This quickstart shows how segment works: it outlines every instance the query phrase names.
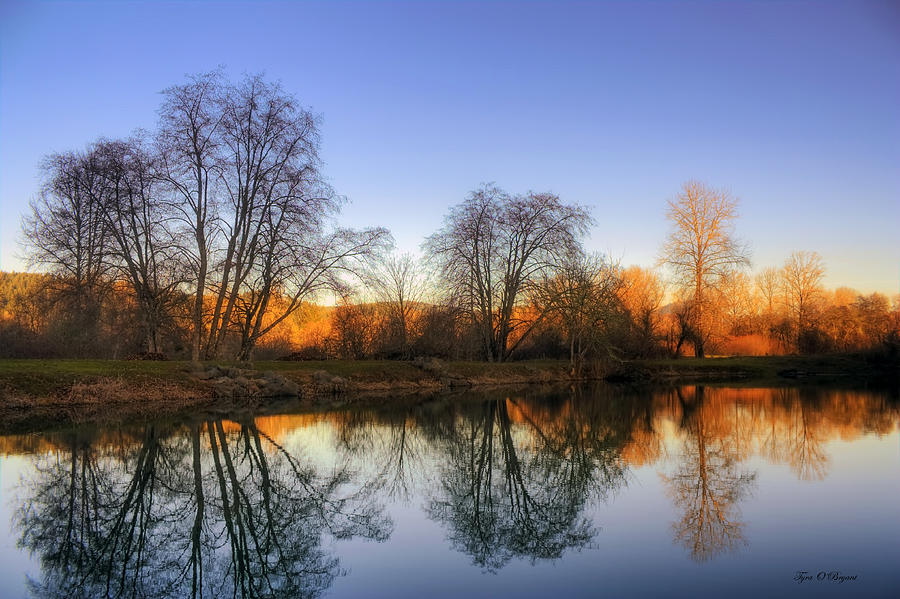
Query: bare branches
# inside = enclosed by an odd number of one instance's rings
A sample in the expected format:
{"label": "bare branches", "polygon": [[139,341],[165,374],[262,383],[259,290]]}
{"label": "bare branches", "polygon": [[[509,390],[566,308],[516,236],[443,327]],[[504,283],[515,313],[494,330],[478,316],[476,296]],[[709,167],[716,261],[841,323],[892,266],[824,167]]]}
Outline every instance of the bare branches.
{"label": "bare branches", "polygon": [[481,338],[483,355],[490,360],[503,361],[509,357],[508,341],[517,324],[512,316],[522,291],[562,257],[579,249],[579,239],[586,233],[591,221],[590,213],[582,206],[562,204],[557,196],[547,193],[511,196],[493,185],[485,185],[473,191],[463,203],[451,209],[441,230],[426,239],[424,246],[433,261],[438,265],[449,292],[469,312]]}
{"label": "bare branches", "polygon": [[782,270],[781,282],[786,303],[800,331],[810,326],[813,314],[817,311],[823,294],[822,281],[825,271],[824,264],[820,255],[815,252],[800,251],[793,252],[786,261]]}
{"label": "bare branches", "polygon": [[708,327],[703,320],[708,302],[708,293],[732,270],[749,266],[749,248],[733,236],[734,222],[737,217],[737,200],[724,191],[713,189],[700,182],[690,181],[683,186],[682,191],[674,200],[670,201],[667,216],[673,226],[663,249],[662,262],[670,267],[678,284],[691,293],[693,328],[695,332],[695,353],[701,358],[704,354],[704,340],[708,333]]}
{"label": "bare branches", "polygon": [[168,88],[163,92],[165,100],[160,110],[160,129],[157,142],[160,150],[160,175],[169,185],[178,199],[172,206],[181,214],[181,220],[188,230],[193,242],[184,246],[184,253],[194,265],[196,276],[193,312],[192,358],[195,362],[200,358],[203,328],[203,301],[209,267],[209,256],[214,234],[211,228],[216,209],[214,188],[220,165],[218,153],[220,143],[219,134],[222,114],[219,106],[222,92],[222,76],[219,71],[191,77],[189,83]]}

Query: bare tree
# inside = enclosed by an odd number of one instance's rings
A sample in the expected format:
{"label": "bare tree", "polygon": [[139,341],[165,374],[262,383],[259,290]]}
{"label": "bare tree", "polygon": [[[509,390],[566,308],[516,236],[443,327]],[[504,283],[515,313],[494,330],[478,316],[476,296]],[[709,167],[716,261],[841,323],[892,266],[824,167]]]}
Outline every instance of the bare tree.
{"label": "bare tree", "polygon": [[[341,200],[320,176],[318,119],[277,83],[269,83],[260,75],[247,76],[239,84],[228,84],[218,72],[193,77],[188,84],[169,88],[161,113],[160,172],[176,193],[178,216],[193,240],[188,254],[196,272],[196,294],[194,299],[192,357],[218,358],[232,332],[240,336],[239,358],[247,359],[260,338],[295,311],[303,300],[321,289],[342,286],[340,273],[355,270],[357,262],[375,251],[389,236],[383,228],[360,231],[338,230],[330,220],[338,212]],[[204,302],[205,291],[212,290],[214,299],[208,307]]]}
{"label": "bare tree", "polygon": [[774,314],[776,302],[780,288],[780,276],[778,270],[772,267],[767,267],[756,275],[755,280],[756,286],[762,295],[765,303],[765,310],[768,316]]}
{"label": "bare tree", "polygon": [[784,264],[781,280],[786,305],[797,326],[799,333],[811,326],[813,318],[823,298],[822,280],[826,271],[820,255],[815,252],[799,251],[791,254]]}
{"label": "bare tree", "polygon": [[69,152],[46,157],[42,165],[45,181],[39,197],[30,203],[31,212],[22,222],[23,242],[31,265],[45,268],[55,276],[47,281],[49,294],[54,303],[60,302],[67,321],[71,325],[69,337],[84,341],[75,341],[81,345],[96,344],[102,301],[109,289],[107,276],[112,268],[108,259],[109,232],[99,199],[102,182],[96,170],[90,167],[87,155],[83,152]]}
{"label": "bare tree", "polygon": [[171,309],[178,296],[178,286],[183,280],[174,239],[167,228],[168,207],[159,194],[159,181],[156,177],[156,161],[140,136],[124,141],[101,141],[95,145],[89,156],[90,168],[94,169],[103,180],[99,200],[110,235],[109,256],[119,277],[128,282],[133,291],[145,334],[147,351],[153,353],[162,352],[160,333],[163,326],[171,317]]}
{"label": "bare tree", "polygon": [[195,272],[195,291],[192,315],[193,330],[191,348],[192,361],[200,360],[204,328],[203,307],[209,269],[210,253],[215,240],[212,226],[216,212],[214,188],[220,166],[219,153],[219,131],[222,115],[220,108],[221,75],[218,71],[191,77],[188,83],[171,87],[163,91],[165,100],[160,110],[160,128],[158,139],[160,154],[160,174],[173,190],[176,199],[172,204],[192,241],[183,248]]}
{"label": "bare tree", "polygon": [[[549,193],[533,193],[511,196],[493,185],[485,185],[472,192],[464,202],[452,208],[446,217],[443,228],[426,239],[424,248],[438,266],[451,294],[465,307],[479,331],[483,356],[490,361],[505,361],[530,330],[525,321],[515,319],[514,311],[524,289],[533,283],[562,256],[576,252],[579,248],[579,238],[584,235],[592,221],[588,211],[581,206],[563,204],[558,197]],[[522,331],[516,343],[509,346],[510,335],[518,330]]]}
{"label": "bare tree", "polygon": [[426,281],[417,265],[416,261],[409,253],[393,255],[377,263],[374,271],[370,275],[367,282],[376,300],[384,307],[387,317],[389,344],[405,359],[411,358],[412,344],[410,339],[416,310],[424,298]]}
{"label": "bare tree", "polygon": [[673,226],[663,249],[662,262],[670,266],[679,285],[690,293],[692,327],[695,333],[693,340],[696,356],[704,357],[704,345],[709,333],[706,314],[711,298],[710,292],[733,269],[749,266],[749,250],[735,238],[733,232],[734,222],[737,217],[737,200],[724,191],[713,189],[700,182],[692,181],[685,183],[680,194],[669,202],[668,218]]}
{"label": "bare tree", "polygon": [[269,84],[259,75],[248,77],[238,85],[227,86],[221,95],[220,102],[223,117],[220,125],[222,162],[220,181],[225,198],[221,223],[225,245],[218,273],[217,291],[206,348],[207,357],[216,357],[228,331],[233,311],[243,292],[243,285],[259,265],[275,258],[283,249],[278,242],[292,223],[291,218],[317,218],[317,212],[332,212],[335,208],[334,193],[318,180],[318,158],[319,136],[316,117],[302,107],[276,83]]}
{"label": "bare tree", "polygon": [[613,350],[609,332],[624,313],[619,294],[623,281],[618,265],[608,261],[601,256],[588,256],[577,254],[569,258],[536,285],[532,295],[534,305],[538,307],[541,313],[554,315],[559,319],[565,332],[568,343],[572,376],[581,377],[586,360],[591,357],[598,357]]}

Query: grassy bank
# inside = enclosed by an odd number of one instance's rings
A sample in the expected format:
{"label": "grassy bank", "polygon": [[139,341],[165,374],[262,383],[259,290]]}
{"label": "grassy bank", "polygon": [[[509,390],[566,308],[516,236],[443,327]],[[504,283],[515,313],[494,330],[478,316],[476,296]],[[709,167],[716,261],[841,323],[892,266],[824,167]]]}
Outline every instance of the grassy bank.
{"label": "grassy bank", "polygon": [[[451,388],[493,385],[571,382],[568,365],[565,361],[541,360],[494,364],[479,362],[316,361],[300,362],[257,362],[250,365],[219,363],[218,369],[207,363],[202,369],[187,362],[75,360],[0,360],[0,431],[35,429],[43,424],[147,417],[193,410],[225,410],[256,405],[269,400],[259,394],[244,396],[231,390],[223,394],[216,380],[242,380],[270,372],[298,389],[301,400],[310,405],[332,402],[336,394],[345,400],[357,397],[386,401],[400,393],[436,392]],[[660,360],[625,362],[602,369],[597,374],[628,383],[677,385],[697,383],[750,386],[771,386],[797,384],[840,384],[850,386],[897,383],[897,364],[886,364],[865,356],[823,356],[786,356]],[[204,377],[204,368],[215,373]]]}
{"label": "grassy bank", "polygon": [[855,386],[874,384],[879,385],[895,385],[900,369],[898,362],[876,354],[831,354],[808,356],[776,356],[668,359],[633,362],[626,364],[623,369],[626,374],[632,369],[638,372],[635,379],[678,384],[696,382],[719,383],[733,385],[774,386],[790,384],[844,384]]}

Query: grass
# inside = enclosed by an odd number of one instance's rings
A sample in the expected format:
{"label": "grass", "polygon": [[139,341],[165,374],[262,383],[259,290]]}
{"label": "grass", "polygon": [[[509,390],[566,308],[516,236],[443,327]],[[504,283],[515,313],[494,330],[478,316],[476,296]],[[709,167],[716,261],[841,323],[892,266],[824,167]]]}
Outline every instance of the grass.
{"label": "grass", "polygon": [[[740,382],[749,380],[755,383],[786,383],[796,379],[825,378],[829,380],[858,380],[877,375],[876,369],[862,355],[826,355],[822,356],[783,356],[663,359],[638,361],[627,363],[642,370],[647,379],[669,381],[703,379]],[[193,385],[190,363],[185,361],[46,360],[19,359],[15,360],[0,360],[0,388],[29,396],[42,396],[64,393],[78,383],[91,383],[103,379],[123,379],[134,385],[148,384],[161,380],[189,387]],[[307,381],[316,371],[323,370],[334,376],[340,376],[357,385],[415,383],[435,379],[435,375],[407,362],[379,360],[329,360],[325,361],[257,361],[252,366],[259,371],[274,371],[299,382]],[[441,372],[450,377],[483,382],[564,379],[568,372],[568,362],[559,360],[530,360],[497,364],[482,362],[446,362],[441,364]],[[779,375],[785,371],[794,371],[794,378]],[[221,365],[240,366],[235,362],[216,362]]]}
{"label": "grass", "polygon": [[0,387],[17,391],[30,395],[45,395],[57,393],[75,384],[93,381],[99,378],[123,378],[137,382],[163,378],[179,382],[188,380],[188,374],[185,362],[120,361],[110,360],[40,360],[19,359],[15,360],[0,360]]}
{"label": "grass", "polygon": [[783,385],[795,382],[813,382],[823,384],[842,382],[858,384],[890,377],[890,366],[873,362],[864,354],[828,354],[824,355],[757,356],[665,359],[642,361],[638,363],[650,372],[653,378],[684,379],[709,379],[742,384],[749,383],[756,385]]}
{"label": "grass", "polygon": [[[191,382],[191,363],[186,361],[127,361],[105,360],[44,360],[16,359],[12,360],[0,360],[0,387],[30,395],[47,395],[62,392],[77,383],[91,382],[103,378],[119,378],[139,383],[162,379],[187,384]],[[432,375],[409,362],[381,360],[329,360],[325,361],[253,361],[253,368],[258,371],[273,371],[299,381],[309,378],[317,371],[323,370],[334,376],[339,376],[356,383],[382,383],[415,382],[434,379]],[[549,371],[561,377],[568,370],[566,361],[548,360],[533,360],[498,364],[479,362],[447,362],[442,364],[448,375],[459,378],[476,379],[482,378],[501,379],[508,377],[519,379]],[[243,367],[237,362],[221,361],[214,364]]]}

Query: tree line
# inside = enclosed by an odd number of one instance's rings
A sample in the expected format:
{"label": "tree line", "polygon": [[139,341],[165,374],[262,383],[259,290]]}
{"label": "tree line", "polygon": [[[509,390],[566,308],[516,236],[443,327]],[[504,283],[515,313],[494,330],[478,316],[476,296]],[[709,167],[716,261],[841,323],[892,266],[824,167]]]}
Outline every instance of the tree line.
{"label": "tree line", "polygon": [[[737,201],[727,193],[692,180],[669,203],[670,232],[655,268],[627,267],[585,250],[583,241],[594,221],[590,210],[547,192],[509,193],[492,184],[481,185],[448,212],[440,229],[425,238],[422,260],[391,252],[391,234],[383,227],[356,230],[338,227],[335,218],[344,202],[322,175],[320,119],[280,86],[251,74],[236,83],[213,71],[164,90],[157,129],[117,140],[99,139],[81,150],[49,155],[42,164],[43,186],[23,222],[23,242],[30,265],[46,272],[1,294],[5,354],[121,357],[131,354],[180,356],[193,360],[288,355],[298,358],[409,358],[424,356],[502,361],[531,357],[569,358],[575,371],[598,359],[693,354],[849,351],[898,342],[898,303],[880,294],[862,296],[850,290],[825,292],[823,262],[815,252],[794,252],[780,269],[769,268],[751,276],[749,247],[735,236]],[[329,297],[335,300],[333,308],[316,306]]]}

